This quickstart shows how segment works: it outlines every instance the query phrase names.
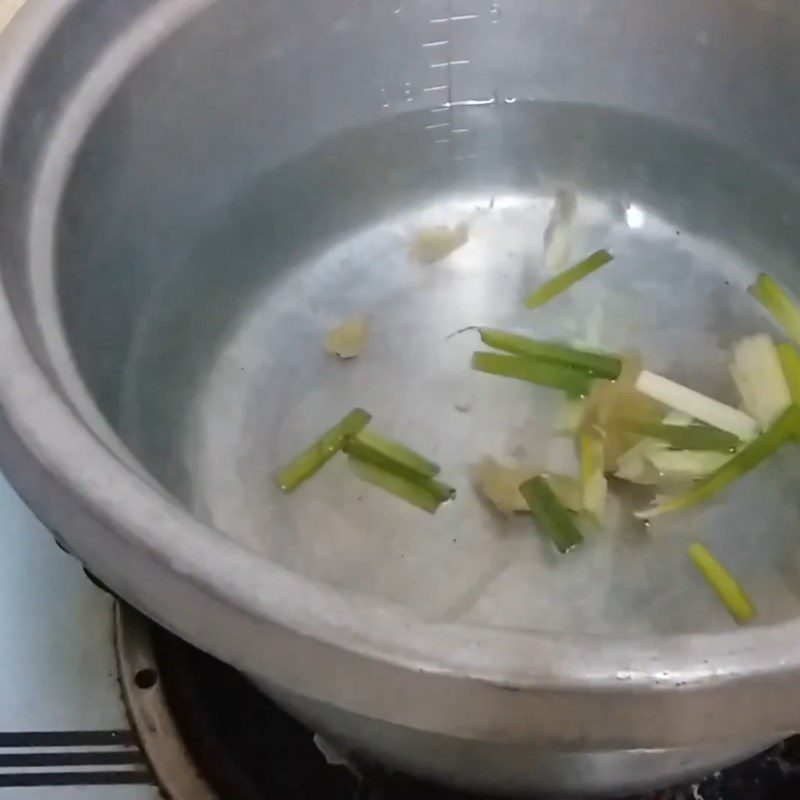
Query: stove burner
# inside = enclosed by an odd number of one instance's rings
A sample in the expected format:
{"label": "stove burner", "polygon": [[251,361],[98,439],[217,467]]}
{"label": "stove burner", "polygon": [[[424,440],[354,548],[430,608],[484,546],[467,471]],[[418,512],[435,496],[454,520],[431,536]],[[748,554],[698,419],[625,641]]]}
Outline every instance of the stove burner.
{"label": "stove burner", "polygon": [[[314,734],[283,712],[236,671],[178,639],[131,610],[120,606],[117,615],[117,644],[122,684],[133,722],[142,739],[142,745],[164,790],[172,800],[344,800],[465,800],[468,796],[372,766],[359,764],[358,775],[344,767],[330,765],[314,741]],[[631,800],[797,800],[800,796],[800,736],[796,736],[756,757],[691,786],[661,791]]]}

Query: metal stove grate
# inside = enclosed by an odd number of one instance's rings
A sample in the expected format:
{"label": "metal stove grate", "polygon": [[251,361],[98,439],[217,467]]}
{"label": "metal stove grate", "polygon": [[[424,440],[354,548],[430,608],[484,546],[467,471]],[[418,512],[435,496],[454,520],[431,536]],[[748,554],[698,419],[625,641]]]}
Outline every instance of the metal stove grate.
{"label": "metal stove grate", "polygon": [[[118,642],[122,678],[133,718],[157,777],[173,800],[312,800],[329,800],[465,800],[465,795],[360,763],[355,770],[329,764],[315,742],[313,733],[284,713],[237,672],[146,621],[134,612],[124,609],[118,612]],[[795,737],[757,757],[699,783],[626,800],[798,800],[800,796],[800,737]]]}

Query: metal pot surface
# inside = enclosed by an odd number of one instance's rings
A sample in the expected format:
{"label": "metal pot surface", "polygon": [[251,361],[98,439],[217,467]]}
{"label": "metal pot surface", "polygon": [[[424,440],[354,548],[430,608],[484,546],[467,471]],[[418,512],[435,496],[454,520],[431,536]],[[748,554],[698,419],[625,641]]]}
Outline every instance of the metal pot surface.
{"label": "metal pot surface", "polygon": [[[627,497],[581,552],[559,559],[524,520],[501,521],[475,496],[468,468],[483,456],[570,459],[551,432],[559,398],[469,371],[470,336],[446,337],[466,325],[487,324],[640,352],[650,367],[732,402],[724,361],[730,340],[770,324],[745,289],[761,268],[799,289],[800,211],[800,8],[787,0],[262,0],[30,0],[0,41],[0,452],[7,477],[64,544],[109,586],[177,634],[242,669],[288,708],[346,748],[445,782],[473,789],[571,795],[628,791],[689,777],[741,757],[798,728],[800,697],[797,453],[786,452],[708,508],[664,522],[657,537],[632,524]],[[353,406],[368,407],[378,428],[437,458],[459,497],[432,518],[354,479],[340,460],[288,498],[273,485],[275,469]],[[751,589],[761,613],[755,624],[737,630],[686,559],[687,542],[702,536]],[[531,313],[519,301],[557,252],[577,258],[602,246],[613,250],[616,262],[557,302]],[[420,265],[408,254],[415,232],[427,226],[469,224],[470,242],[441,264]],[[357,313],[370,317],[372,334],[362,357],[345,364],[323,353],[325,330]]]}

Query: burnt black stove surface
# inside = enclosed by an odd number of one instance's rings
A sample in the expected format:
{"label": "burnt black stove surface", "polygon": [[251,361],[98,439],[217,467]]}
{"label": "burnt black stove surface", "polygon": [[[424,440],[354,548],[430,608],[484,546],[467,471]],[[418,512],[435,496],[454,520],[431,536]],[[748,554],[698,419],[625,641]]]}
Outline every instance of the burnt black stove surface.
{"label": "burnt black stove surface", "polygon": [[[414,800],[478,800],[477,796],[457,793],[405,776],[360,764],[358,777],[346,767],[330,765],[314,743],[313,734],[277,707],[234,670],[162,630],[155,631],[160,671],[174,716],[199,768],[222,800]],[[678,787],[627,800],[800,800],[800,736],[796,736],[760,755],[691,786]]]}

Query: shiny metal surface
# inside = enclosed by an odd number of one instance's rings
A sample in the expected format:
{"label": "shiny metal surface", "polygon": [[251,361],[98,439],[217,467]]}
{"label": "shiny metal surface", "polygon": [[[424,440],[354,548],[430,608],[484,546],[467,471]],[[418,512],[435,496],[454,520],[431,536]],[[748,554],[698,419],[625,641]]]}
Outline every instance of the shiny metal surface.
{"label": "shiny metal surface", "polygon": [[501,743],[483,740],[454,740],[450,737],[395,725],[351,713],[267,686],[270,695],[287,710],[310,727],[334,739],[339,752],[378,759],[390,767],[408,771],[410,764],[417,773],[445,784],[454,784],[472,792],[491,787],[508,794],[552,798],[606,796],[615,798],[649,787],[665,787],[710,774],[769,747],[772,741],[727,743],[713,742],[685,747],[620,750],[566,750],[522,740]]}
{"label": "shiny metal surface", "polygon": [[[186,638],[241,668],[330,735],[409,769],[474,788],[580,793],[617,791],[683,778],[753,750],[797,727],[800,692],[795,454],[789,453],[742,484],[735,497],[647,534],[627,521],[632,497],[619,500],[613,523],[574,558],[556,560],[523,522],[499,523],[473,495],[467,467],[484,455],[525,457],[568,469],[570,454],[548,436],[557,409],[553,397],[468,372],[469,338],[444,338],[464,325],[489,323],[643,352],[649,365],[732,401],[723,352],[731,338],[769,324],[743,290],[762,267],[797,288],[800,151],[796,145],[800,14],[788,3],[460,0],[281,2],[30,0],[0,50],[0,423],[2,465],[28,502],[111,587]],[[336,463],[292,498],[280,497],[269,475],[309,437],[355,404],[370,408],[381,428],[434,455],[459,491],[459,499],[431,520],[357,483]],[[534,317],[519,310],[522,293],[543,270],[543,249],[560,214],[575,205],[568,236],[574,255],[610,246],[616,263]],[[736,631],[685,562],[686,541],[701,534],[749,584],[761,612],[758,626]],[[470,222],[471,241],[445,264],[422,268],[407,256],[413,233],[423,225]],[[326,359],[320,347],[326,328],[353,312],[371,316],[373,333],[364,357],[345,365]]]}

